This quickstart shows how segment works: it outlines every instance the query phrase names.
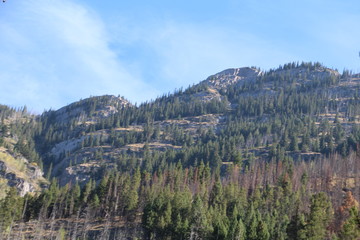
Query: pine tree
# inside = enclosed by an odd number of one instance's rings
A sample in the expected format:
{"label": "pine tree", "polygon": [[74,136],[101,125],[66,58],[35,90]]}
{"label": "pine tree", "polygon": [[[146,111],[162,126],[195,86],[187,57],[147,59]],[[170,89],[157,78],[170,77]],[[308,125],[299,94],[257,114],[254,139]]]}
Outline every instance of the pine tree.
{"label": "pine tree", "polygon": [[247,239],[252,240],[256,240],[258,236],[257,234],[258,221],[256,212],[255,212],[253,204],[251,202],[250,208],[249,206],[248,212],[246,216],[246,221]]}
{"label": "pine tree", "polygon": [[243,219],[238,219],[240,220],[235,220],[233,223],[234,229],[232,234],[231,235],[232,238],[230,239],[239,240],[246,240],[246,228],[242,220]]}
{"label": "pine tree", "polygon": [[311,202],[310,211],[307,224],[305,227],[306,235],[309,240],[322,240],[326,238],[327,234],[327,228],[329,224],[332,219],[333,214],[331,204],[328,198],[325,193],[321,192],[316,194],[311,197]]}
{"label": "pine tree", "polygon": [[293,217],[287,228],[287,234],[289,237],[289,239],[298,240],[305,240],[307,239],[305,229],[305,216],[298,211],[300,210],[297,210],[295,215]]}
{"label": "pine tree", "polygon": [[266,222],[265,222],[261,220],[258,222],[257,231],[257,235],[258,235],[257,239],[260,240],[268,240],[270,238],[270,234],[268,230],[268,228]]}
{"label": "pine tree", "polygon": [[293,133],[290,138],[289,150],[292,151],[298,151],[298,141],[297,136]]}
{"label": "pine tree", "polygon": [[349,209],[349,216],[348,218],[343,225],[339,235],[339,238],[343,240],[356,240],[360,238],[360,219],[359,210],[355,207],[351,207],[353,208]]}
{"label": "pine tree", "polygon": [[14,188],[10,188],[7,193],[5,198],[1,200],[0,201],[0,228],[2,225],[2,229],[6,229],[15,221],[20,219],[23,210],[23,206],[24,202],[22,197],[18,196],[17,190]]}
{"label": "pine tree", "polygon": [[141,169],[137,168],[131,180],[131,185],[128,192],[125,197],[125,202],[126,210],[133,210],[137,207],[139,199],[138,191],[140,186],[141,177],[140,170]]}
{"label": "pine tree", "polygon": [[209,222],[207,216],[205,207],[201,198],[199,195],[196,195],[193,203],[191,213],[192,213],[191,230],[191,234],[194,235],[195,239],[206,239],[209,234],[209,233],[213,231],[212,227]]}

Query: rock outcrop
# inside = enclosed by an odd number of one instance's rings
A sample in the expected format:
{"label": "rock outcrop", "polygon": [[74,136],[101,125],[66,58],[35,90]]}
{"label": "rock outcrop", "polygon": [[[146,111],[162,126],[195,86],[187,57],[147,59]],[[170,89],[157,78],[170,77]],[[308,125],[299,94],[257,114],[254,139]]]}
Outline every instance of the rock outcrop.
{"label": "rock outcrop", "polygon": [[237,84],[241,84],[245,82],[254,81],[255,81],[257,77],[261,75],[262,73],[261,71],[255,68],[245,67],[241,68],[233,68],[222,71],[216,74],[209,77],[201,83],[207,84],[211,88],[219,90],[225,88],[230,85]]}
{"label": "rock outcrop", "polygon": [[117,97],[112,95],[105,95],[103,96],[91,97],[71,104],[60,109],[56,111],[51,111],[47,114],[54,114],[56,122],[62,123],[67,122],[77,117],[77,122],[85,122],[89,121],[91,122],[96,121],[97,118],[105,118],[117,112],[120,108],[131,106],[131,103],[125,99],[121,97]]}
{"label": "rock outcrop", "polygon": [[[43,172],[37,165],[28,162],[25,158],[18,156],[13,156],[8,152],[2,150],[0,156],[0,178],[6,181],[8,187],[13,187],[17,189],[19,193],[19,195],[23,196],[27,193],[32,193],[36,192],[41,191],[42,187],[47,186],[47,181],[43,177]],[[1,189],[3,191],[7,189]]]}

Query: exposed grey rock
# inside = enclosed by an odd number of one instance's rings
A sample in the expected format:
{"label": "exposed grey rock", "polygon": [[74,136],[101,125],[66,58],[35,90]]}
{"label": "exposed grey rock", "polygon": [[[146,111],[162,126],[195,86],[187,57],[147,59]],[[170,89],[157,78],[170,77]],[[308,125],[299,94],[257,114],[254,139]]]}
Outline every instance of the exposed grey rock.
{"label": "exposed grey rock", "polygon": [[97,172],[99,171],[100,167],[98,164],[94,163],[92,164],[81,164],[74,166],[67,167],[62,173],[59,178],[60,182],[60,185],[64,185],[70,182],[74,184],[75,183],[77,182],[81,184],[86,182],[90,180],[91,176],[92,176]]}
{"label": "exposed grey rock", "polygon": [[29,177],[28,181],[21,177],[19,177],[8,167],[7,167],[5,162],[1,161],[0,162],[0,178],[6,179],[7,183],[7,185],[11,187],[15,187],[18,191],[20,196],[24,196],[26,193],[31,192],[35,192],[37,189],[36,185],[38,180],[43,179],[43,173],[40,168],[31,164],[25,165],[27,166],[26,173]]}
{"label": "exposed grey rock", "polygon": [[31,165],[29,166],[28,167],[28,172],[30,172],[30,175],[31,179],[39,179],[43,177],[44,173],[41,169],[32,165]]}
{"label": "exposed grey rock", "polygon": [[233,68],[222,71],[216,74],[209,77],[201,83],[206,83],[209,87],[219,90],[225,88],[230,85],[237,84],[239,84],[250,81],[254,81],[257,77],[261,75],[262,73],[261,71],[255,68],[243,67],[245,68]]}
{"label": "exposed grey rock", "polygon": [[13,173],[7,173],[5,176],[5,177],[8,181],[8,185],[11,187],[16,187],[14,188],[18,189],[20,196],[24,196],[26,193],[35,191],[35,187],[28,182],[21,178],[19,178]]}
{"label": "exposed grey rock", "polygon": [[51,154],[57,158],[58,157],[62,154],[66,152],[69,152],[74,150],[80,146],[82,141],[86,138],[86,136],[82,136],[81,138],[76,139],[72,139],[61,142],[55,145],[51,150]]}
{"label": "exposed grey rock", "polygon": [[4,162],[2,161],[0,161],[0,176],[7,172],[8,170],[8,169]]}
{"label": "exposed grey rock", "polygon": [[[50,112],[50,114],[54,114],[57,122],[61,123],[68,122],[70,119],[77,118],[77,122],[95,121],[99,118],[105,118],[115,113],[120,109],[124,107],[132,106],[130,102],[121,97],[117,97],[110,95],[103,95],[105,96],[93,97],[89,98],[76,102],[64,107],[59,109],[60,110]],[[98,100],[99,103],[92,109],[88,105],[90,100],[93,99]]]}

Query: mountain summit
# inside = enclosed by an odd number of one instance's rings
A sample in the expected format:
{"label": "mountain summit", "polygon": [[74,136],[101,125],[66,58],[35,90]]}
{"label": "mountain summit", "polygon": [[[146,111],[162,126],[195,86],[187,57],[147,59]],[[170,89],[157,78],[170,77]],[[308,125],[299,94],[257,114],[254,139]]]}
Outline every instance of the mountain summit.
{"label": "mountain summit", "polygon": [[256,77],[260,76],[262,72],[259,69],[247,67],[242,67],[244,68],[233,68],[227,69],[216,74],[209,76],[205,81],[204,79],[203,83],[217,90],[225,88],[230,85],[237,84],[241,84],[241,82],[255,81]]}
{"label": "mountain summit", "polygon": [[96,118],[105,118],[119,111],[119,109],[126,107],[131,106],[131,103],[125,99],[121,97],[116,97],[112,95],[105,95],[101,96],[97,96],[88,98],[68,105],[56,111],[49,111],[54,114],[57,122],[66,122],[71,119],[78,118],[78,122],[85,121],[92,121]]}

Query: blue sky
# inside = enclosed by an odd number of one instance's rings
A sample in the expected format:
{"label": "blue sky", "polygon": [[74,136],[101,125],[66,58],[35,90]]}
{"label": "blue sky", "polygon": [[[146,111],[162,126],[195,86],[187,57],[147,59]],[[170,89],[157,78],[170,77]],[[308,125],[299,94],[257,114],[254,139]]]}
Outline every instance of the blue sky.
{"label": "blue sky", "polygon": [[133,102],[141,103],[178,88],[197,83],[212,74],[231,67],[257,66],[265,70],[293,61],[318,61],[331,68],[338,68],[341,72],[344,68],[360,72],[360,1],[335,0],[272,1],[268,0],[178,1],[146,1],[142,0],[124,1],[72,0],[8,0],[0,5],[0,103],[16,107],[25,105],[33,112],[40,113],[45,109],[56,109],[77,100],[92,96],[106,94],[121,95]]}

